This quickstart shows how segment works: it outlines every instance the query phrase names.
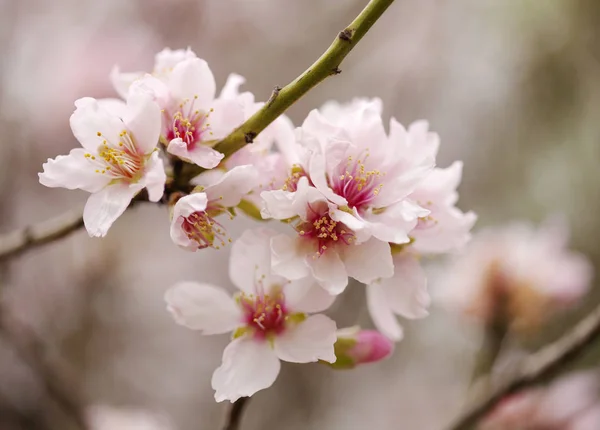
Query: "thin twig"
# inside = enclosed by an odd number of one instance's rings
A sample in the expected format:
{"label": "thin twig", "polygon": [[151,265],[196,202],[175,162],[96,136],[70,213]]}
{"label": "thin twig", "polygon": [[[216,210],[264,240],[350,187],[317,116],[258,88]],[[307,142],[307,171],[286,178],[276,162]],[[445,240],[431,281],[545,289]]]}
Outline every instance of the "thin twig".
{"label": "thin twig", "polygon": [[43,222],[26,227],[0,237],[0,262],[23,253],[24,251],[32,249],[65,237],[83,227],[83,218],[81,212],[69,212]]}
{"label": "thin twig", "polygon": [[507,396],[516,392],[526,387],[531,386],[548,379],[552,378],[594,344],[600,335],[600,304],[593,311],[559,339],[524,360],[513,378],[501,384],[489,394],[469,407],[463,415],[448,429],[453,430],[467,430],[471,428],[503,399]]}
{"label": "thin twig", "polygon": [[239,430],[244,410],[248,403],[249,403],[250,397],[242,397],[234,402],[229,409],[225,424],[224,423],[223,430]]}
{"label": "thin twig", "polygon": [[[222,153],[227,157],[253,140],[248,140],[247,136],[255,137],[293,104],[310,90],[328,77],[340,73],[339,66],[343,60],[395,0],[371,0],[358,16],[345,29],[339,33],[331,45],[320,58],[303,73],[293,81],[281,89],[260,109],[256,113],[230,134],[215,144],[214,149]],[[188,181],[203,171],[200,167],[187,164],[182,176],[182,181]]]}

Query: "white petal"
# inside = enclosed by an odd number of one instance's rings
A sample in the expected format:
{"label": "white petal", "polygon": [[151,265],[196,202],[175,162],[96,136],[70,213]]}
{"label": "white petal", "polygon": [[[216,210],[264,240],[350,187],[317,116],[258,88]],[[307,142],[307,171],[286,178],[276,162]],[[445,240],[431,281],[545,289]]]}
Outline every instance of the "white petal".
{"label": "white petal", "polygon": [[112,115],[116,116],[122,119],[126,115],[127,109],[127,104],[123,100],[114,98],[105,98],[103,99],[98,99],[97,101],[100,107],[108,112]]}
{"label": "white petal", "polygon": [[170,288],[165,294],[165,300],[167,304],[167,308],[177,323],[191,329],[198,330],[203,334],[208,335],[226,333],[234,330],[242,324],[242,314],[240,309],[233,299],[225,290],[211,285],[192,282],[182,282]]}
{"label": "white petal", "polygon": [[389,244],[374,238],[372,238],[362,244],[346,246],[343,249],[343,259],[348,275],[361,282],[367,284],[372,282],[379,278],[384,278],[391,277],[394,273],[394,265]]}
{"label": "white petal", "polygon": [[120,183],[108,186],[98,192],[90,195],[85,206],[83,216],[84,224],[88,233],[92,237],[104,237],[113,223],[127,208],[132,199],[141,189],[140,184],[134,184],[130,185]]}
{"label": "white petal", "polygon": [[257,294],[256,286],[260,282],[266,289],[275,284],[280,284],[284,281],[279,277],[275,277],[271,275],[271,255],[270,244],[271,238],[278,233],[267,228],[258,228],[245,231],[240,238],[236,240],[232,247],[229,268],[229,274],[232,281],[240,290],[248,293]]}
{"label": "white petal", "polygon": [[427,280],[426,275],[418,261],[414,256],[408,253],[402,253],[394,256],[395,273],[393,277],[380,280],[381,289],[386,296],[389,307],[396,313],[410,319],[415,319],[422,318],[428,315],[428,309],[431,300],[427,288]]}
{"label": "white petal", "polygon": [[243,76],[233,73],[231,73],[228,77],[226,82],[221,91],[219,97],[221,99],[232,99],[236,98],[239,94],[239,87],[244,84],[246,80]]}
{"label": "white petal", "polygon": [[379,331],[392,340],[399,341],[403,338],[403,331],[387,301],[387,296],[382,290],[381,286],[377,284],[373,284],[366,287],[367,301],[368,309],[371,317],[375,325]]}
{"label": "white petal", "polygon": [[169,89],[164,82],[152,75],[146,74],[141,78],[132,83],[129,89],[129,98],[133,94],[142,94],[149,97],[158,104],[160,109],[167,109],[171,107],[172,101]]}
{"label": "white petal", "polygon": [[271,265],[273,272],[291,280],[301,279],[305,277],[310,273],[304,259],[304,255],[299,248],[296,239],[283,234],[271,238]]}
{"label": "white petal", "polygon": [[198,58],[191,58],[180,62],[174,67],[168,82],[169,88],[174,99],[181,102],[186,100],[190,103],[195,100],[195,107],[206,109],[210,107],[215,97],[216,89],[216,85],[214,77],[206,61]]}
{"label": "white petal", "polygon": [[288,329],[281,335],[277,337],[274,342],[275,352],[280,359],[288,362],[301,363],[315,362],[319,360],[323,360],[332,363],[336,361],[336,357],[334,351],[334,345],[337,339],[336,328],[336,323],[326,315],[318,314],[309,317],[304,321],[295,326]]}
{"label": "white petal", "polygon": [[186,49],[181,49],[173,50],[167,47],[155,55],[154,72],[160,75],[170,72],[173,67],[184,60],[197,57],[196,55],[189,47]]}
{"label": "white petal", "polygon": [[210,139],[221,139],[225,137],[233,131],[237,127],[243,123],[245,119],[244,106],[240,100],[236,99],[218,99],[213,102],[211,106],[213,110],[210,114],[208,119],[210,131],[211,132]]}
{"label": "white petal", "polygon": [[110,114],[107,110],[102,108],[96,99],[87,97],[79,99],[75,102],[76,109],[70,118],[70,123],[72,131],[74,135],[84,148],[91,152],[96,152],[105,139],[114,146],[117,146],[120,139],[120,134],[125,128],[125,126],[118,116]]}
{"label": "white petal", "polygon": [[188,150],[187,144],[181,138],[177,138],[170,141],[166,151],[181,158],[185,161],[192,162],[206,169],[211,169],[217,166],[222,159],[224,155],[213,149],[199,143],[192,150]]}
{"label": "white petal", "polygon": [[201,212],[205,211],[208,203],[208,198],[205,193],[199,192],[201,193],[194,193],[183,197],[178,200],[175,205],[173,213],[173,219],[181,217],[186,217],[190,216],[193,212]]}
{"label": "white petal", "polygon": [[315,187],[329,200],[339,206],[343,206],[347,204],[347,200],[345,198],[334,193],[329,186],[327,182],[327,171],[326,154],[316,152],[311,155],[309,166],[309,172],[311,180]]}
{"label": "white petal", "polygon": [[227,172],[215,183],[206,187],[205,191],[210,200],[218,203],[226,207],[233,207],[238,205],[244,196],[250,192],[258,184],[258,172],[254,166],[249,165],[237,166]]}
{"label": "white petal", "polygon": [[311,255],[306,256],[305,259],[311,270],[313,276],[321,286],[327,290],[330,294],[335,295],[342,293],[348,284],[348,275],[344,264],[335,250],[330,249],[318,257]]}
{"label": "white petal", "polygon": [[163,161],[160,157],[158,152],[154,152],[146,163],[144,176],[142,181],[148,192],[148,197],[151,202],[158,202],[163,197],[165,184],[167,179]]}
{"label": "white petal", "polygon": [[302,279],[288,283],[283,287],[283,291],[285,298],[286,307],[293,312],[314,313],[325,311],[332,305],[337,296],[330,294],[316,283],[310,276]]}
{"label": "white petal", "polygon": [[264,191],[260,194],[264,205],[261,211],[261,216],[265,219],[273,218],[276,219],[288,219],[298,215],[294,206],[295,193],[281,190],[275,190],[271,191]]}
{"label": "white petal", "polygon": [[115,65],[112,69],[110,73],[110,81],[118,95],[124,99],[126,99],[128,94],[129,89],[132,83],[137,79],[141,78],[144,74],[144,72],[139,72],[121,73],[119,67]]}
{"label": "white petal", "polygon": [[241,397],[248,397],[263,389],[270,387],[276,379],[280,370],[280,362],[268,342],[261,342],[245,337],[241,337],[232,341],[224,350],[222,364],[214,373],[212,379],[212,387],[215,391],[215,398],[217,402],[228,400],[233,403]]}
{"label": "white petal", "polygon": [[183,219],[173,217],[170,228],[170,235],[172,240],[177,246],[188,251],[198,251],[198,243],[188,238],[187,234],[182,227]]}
{"label": "white petal", "polygon": [[155,103],[150,95],[136,91],[132,91],[129,95],[127,102],[127,111],[123,121],[128,129],[133,135],[136,146],[141,153],[148,154],[157,146],[161,129],[161,114],[159,106]]}
{"label": "white petal", "polygon": [[43,166],[43,172],[38,174],[40,183],[45,186],[50,187],[63,187],[69,189],[81,189],[92,193],[97,192],[107,185],[112,180],[109,176],[98,173],[95,166],[85,157],[86,151],[81,148],[72,149],[68,156],[58,156],[54,159],[49,159]]}

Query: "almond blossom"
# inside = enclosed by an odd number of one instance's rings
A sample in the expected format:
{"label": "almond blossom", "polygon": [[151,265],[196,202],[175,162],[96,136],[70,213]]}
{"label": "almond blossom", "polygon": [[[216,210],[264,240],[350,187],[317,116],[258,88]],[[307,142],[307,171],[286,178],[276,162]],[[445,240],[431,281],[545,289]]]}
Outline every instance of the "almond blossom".
{"label": "almond blossom", "polygon": [[297,233],[294,238],[283,233],[272,238],[271,245],[273,257],[272,266],[274,272],[289,279],[300,279],[310,275],[331,294],[340,294],[347,285],[349,276],[362,282],[369,283],[380,277],[392,276],[394,268],[389,244],[373,238],[360,242],[358,234],[347,225],[335,219],[335,214],[338,209],[317,189],[309,185],[307,177],[302,176],[295,185],[295,192],[281,191],[266,192],[260,193],[267,205],[262,212],[262,216],[291,221]]}
{"label": "almond blossom", "polygon": [[592,267],[585,257],[567,249],[568,231],[566,224],[556,219],[550,219],[537,229],[526,223],[515,223],[505,227],[483,230],[450,266],[443,276],[443,287],[440,291],[441,300],[451,308],[469,315],[483,322],[489,321],[499,313],[514,330],[526,330],[536,328],[557,310],[573,304],[589,290],[592,273]]}
{"label": "almond blossom", "polygon": [[334,345],[336,341],[336,323],[322,314],[306,315],[327,309],[335,299],[308,278],[291,282],[271,272],[270,240],[277,235],[271,230],[262,228],[247,231],[233,244],[229,272],[231,280],[240,291],[231,298],[224,289],[212,285],[184,282],[176,285],[167,291],[165,298],[169,310],[176,322],[207,335],[233,332],[233,340],[225,349],[221,366],[213,373],[212,382],[216,400],[233,402],[242,397],[249,396],[272,385],[280,371],[280,360],[297,363],[305,363],[318,361],[335,362]]}
{"label": "almond blossom", "polygon": [[173,209],[171,225],[171,237],[175,244],[186,250],[194,251],[210,247],[218,249],[230,242],[225,228],[216,218],[220,215],[227,214],[232,217],[231,209],[238,205],[243,197],[254,187],[258,177],[258,173],[254,166],[247,165],[235,167],[226,173],[216,170],[209,171],[199,177],[197,181],[204,184],[196,187],[197,192],[181,198],[177,201]]}
{"label": "almond blossom", "polygon": [[211,148],[211,143],[226,136],[245,120],[254,100],[253,96],[249,93],[238,94],[238,87],[245,80],[240,76],[231,74],[220,95],[216,98],[216,84],[213,74],[205,60],[192,56],[176,63],[168,74],[158,77],[147,75],[135,81],[130,89],[134,88],[146,91],[152,95],[160,106],[163,114],[162,123],[161,140],[167,147],[168,152],[184,160],[208,169],[217,167],[224,155]]}
{"label": "almond blossom", "polygon": [[482,422],[478,427],[479,430],[494,430],[517,429],[527,430],[548,429],[573,430],[595,430],[600,428],[600,403],[598,397],[599,385],[597,375],[589,372],[582,372],[563,377],[545,388],[535,388],[514,394],[500,402]]}
{"label": "almond blossom", "polygon": [[69,155],[49,159],[43,166],[43,172],[39,174],[40,184],[50,187],[61,187],[69,189],[80,189],[92,193],[86,203],[83,215],[85,226],[90,236],[105,236],[111,225],[125,210],[135,195],[146,187],[149,200],[153,202],[159,201],[163,195],[166,176],[163,165],[156,148],[160,132],[160,109],[150,96],[137,92],[131,92],[128,97],[127,104],[122,106],[117,113],[110,105],[88,97],[80,99],[75,102],[76,109],[69,120],[74,135],[83,147],[71,150]]}

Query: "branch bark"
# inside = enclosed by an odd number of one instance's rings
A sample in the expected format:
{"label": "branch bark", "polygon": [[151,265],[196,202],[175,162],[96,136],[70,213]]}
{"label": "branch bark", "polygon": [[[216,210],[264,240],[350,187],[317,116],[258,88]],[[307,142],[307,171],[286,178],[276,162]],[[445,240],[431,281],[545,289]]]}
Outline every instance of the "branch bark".
{"label": "branch bark", "polygon": [[528,387],[553,377],[587,350],[600,336],[600,304],[593,311],[558,340],[543,348],[538,352],[525,359],[519,367],[515,377],[500,385],[485,397],[471,405],[449,430],[467,430],[471,428],[503,399],[507,396]]}
{"label": "branch bark", "polygon": [[81,212],[68,212],[57,217],[37,224],[31,225],[3,236],[0,236],[0,262],[16,256],[24,252],[65,237],[83,227],[83,218]]}
{"label": "branch bark", "polygon": [[250,397],[241,397],[231,405],[230,409],[229,409],[225,424],[223,427],[223,430],[239,430],[242,419],[243,413],[246,406],[250,399]]}

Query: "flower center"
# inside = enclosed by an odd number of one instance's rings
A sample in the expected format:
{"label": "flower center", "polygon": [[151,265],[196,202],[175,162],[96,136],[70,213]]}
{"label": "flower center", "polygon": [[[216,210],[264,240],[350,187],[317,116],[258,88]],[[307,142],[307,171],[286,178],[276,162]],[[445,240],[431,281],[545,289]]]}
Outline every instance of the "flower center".
{"label": "flower center", "polygon": [[[288,311],[285,305],[285,297],[280,288],[274,287],[271,294],[260,293],[256,295],[252,294],[241,293],[238,299],[244,314],[244,318],[247,328],[251,329],[255,337],[261,338],[265,338],[271,335],[276,335],[281,333],[285,328],[286,321],[288,317]],[[262,284],[262,279],[257,282]],[[256,290],[261,291],[262,287]]]}
{"label": "flower center", "polygon": [[294,192],[297,191],[297,185],[301,177],[307,176],[306,173],[302,167],[296,164],[293,164],[291,170],[290,174],[285,180],[282,189],[286,191]]}
{"label": "flower center", "polygon": [[202,249],[210,247],[215,249],[219,249],[232,241],[228,236],[226,230],[223,225],[216,221],[215,217],[222,212],[222,208],[215,206],[211,207],[210,203],[206,211],[201,211],[195,212],[187,217],[182,217],[182,223],[181,227],[186,234],[188,238],[198,244],[198,249]]}
{"label": "flower center", "polygon": [[309,204],[308,220],[299,223],[294,227],[300,236],[312,241],[316,244],[317,250],[314,257],[316,258],[320,256],[328,249],[338,244],[351,245],[355,239],[354,233],[346,226],[342,223],[336,221],[331,218],[325,204],[325,210],[321,210],[313,205]]}
{"label": "flower center", "polygon": [[119,142],[110,142],[103,136],[101,132],[97,132],[97,136],[104,139],[98,150],[98,157],[88,152],[84,155],[89,161],[97,167],[96,173],[107,174],[117,179],[124,179],[129,181],[136,180],[140,175],[143,169],[145,161],[145,155],[138,152],[130,133],[125,130],[119,134]]}
{"label": "flower center", "polygon": [[212,108],[206,113],[194,107],[197,96],[190,101],[188,98],[178,105],[178,110],[171,114],[164,112],[165,118],[166,129],[164,133],[167,143],[176,138],[180,138],[186,143],[188,150],[194,149],[195,145],[204,140],[207,133],[212,134],[210,130],[210,124],[207,122],[210,114],[213,110]]}
{"label": "flower center", "polygon": [[367,170],[365,164],[369,156],[369,152],[367,149],[365,155],[355,160],[349,155],[345,163],[340,163],[335,170],[333,176],[329,178],[332,190],[337,194],[345,198],[348,202],[348,206],[352,208],[360,208],[369,204],[378,194],[383,186],[380,180],[386,174],[376,169]]}

